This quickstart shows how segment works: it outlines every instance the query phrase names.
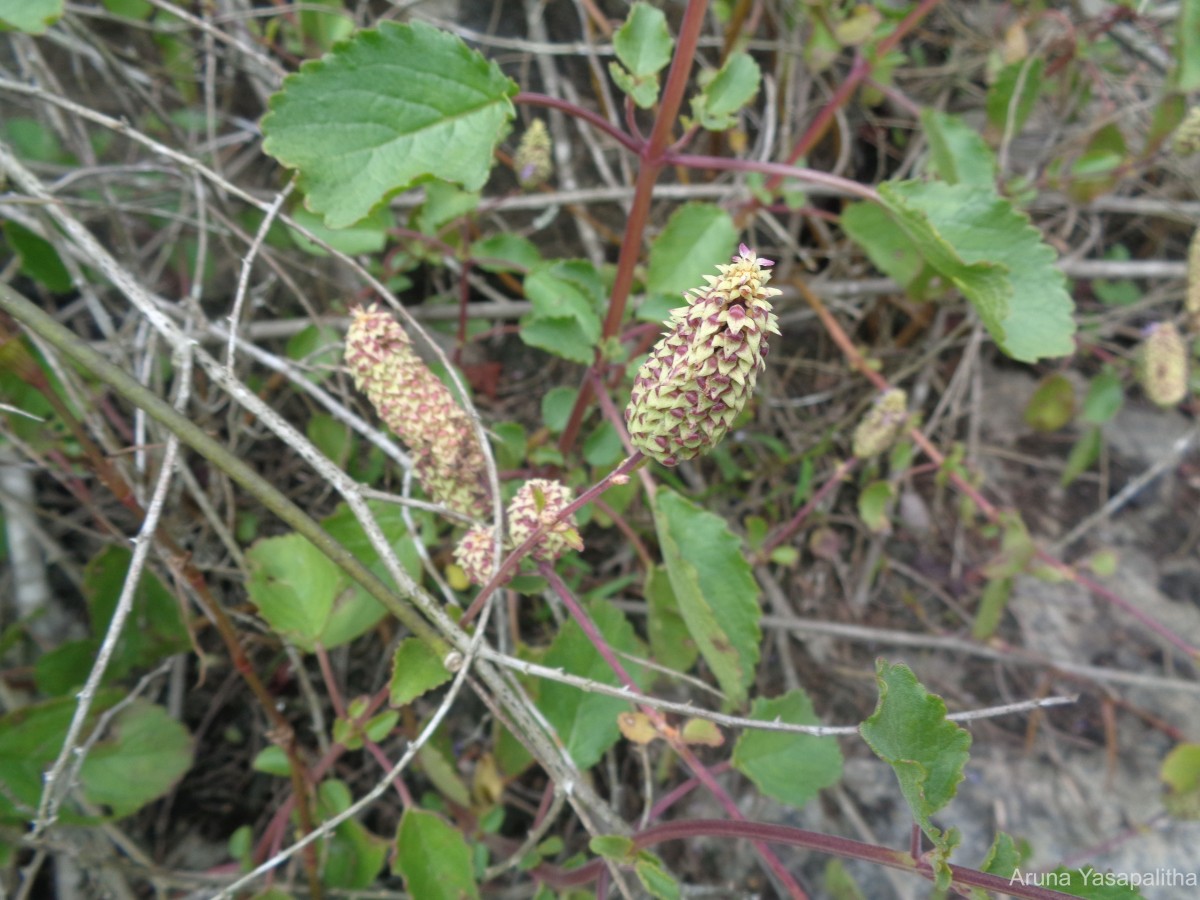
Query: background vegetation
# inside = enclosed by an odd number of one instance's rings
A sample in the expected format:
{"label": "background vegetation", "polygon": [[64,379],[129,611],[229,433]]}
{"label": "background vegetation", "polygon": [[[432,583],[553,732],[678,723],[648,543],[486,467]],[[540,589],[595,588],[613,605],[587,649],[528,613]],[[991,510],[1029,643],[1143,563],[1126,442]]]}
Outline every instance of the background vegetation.
{"label": "background vegetation", "polygon": [[[0,610],[0,888],[18,897],[263,896],[916,896],[997,890],[1018,870],[1075,879],[1013,885],[1016,896],[1138,897],[1137,887],[1086,876],[1195,872],[1200,786],[1196,643],[1200,637],[1194,343],[1200,320],[1199,159],[1200,3],[672,3],[304,3],[0,0],[0,488],[6,539]],[[499,512],[527,478],[557,478],[577,491],[583,549],[482,593],[453,561],[463,522],[423,496],[406,449],[389,435],[341,365],[348,309],[371,302],[393,309],[428,362],[477,417]],[[715,452],[677,467],[634,466],[621,418],[633,376],[683,291],[701,286],[742,242],[771,260],[780,327],[752,402]],[[909,418],[884,447],[863,448],[855,428],[893,387],[906,390]],[[1193,883],[1157,882],[1144,897],[1194,896]]]}

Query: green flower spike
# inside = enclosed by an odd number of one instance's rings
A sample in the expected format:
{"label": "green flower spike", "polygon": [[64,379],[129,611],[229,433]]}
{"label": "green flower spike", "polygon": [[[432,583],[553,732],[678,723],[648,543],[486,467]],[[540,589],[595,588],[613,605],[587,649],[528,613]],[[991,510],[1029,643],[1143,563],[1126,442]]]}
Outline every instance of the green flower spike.
{"label": "green flower spike", "polygon": [[767,286],[773,261],[758,258],[744,243],[730,265],[718,265],[719,277],[705,276],[708,286],[690,291],[688,306],[673,310],[668,329],[637,374],[625,416],[633,446],[668,467],[708,452],[723,438],[753,392],[759,370],[765,366],[768,333],[780,334],[770,299],[782,292]]}
{"label": "green flower spike", "polygon": [[553,172],[553,164],[551,156],[552,146],[551,138],[544,122],[539,119],[534,119],[524,133],[514,156],[514,165],[520,186],[527,190],[534,189],[547,181]]}
{"label": "green flower spike", "polygon": [[1176,129],[1172,137],[1172,149],[1177,156],[1184,157],[1200,152],[1200,106],[1195,106],[1189,109],[1184,119]]}
{"label": "green flower spike", "polygon": [[1140,349],[1139,367],[1138,372],[1141,385],[1148,399],[1161,407],[1175,406],[1186,397],[1188,388],[1188,351],[1183,338],[1176,326],[1170,321],[1149,326]]}
{"label": "green flower spike", "polygon": [[854,456],[860,459],[866,459],[889,450],[899,434],[907,419],[907,396],[905,391],[893,388],[880,395],[868,410],[855,430],[852,443]]}
{"label": "green flower spike", "polygon": [[475,518],[486,518],[490,509],[485,484],[485,463],[470,420],[448,390],[414,351],[406,333],[391,315],[373,305],[354,308],[346,340],[345,360],[357,387],[364,392],[381,418],[411,451],[416,475],[430,498],[454,511]]}
{"label": "green flower spike", "polygon": [[533,559],[545,562],[554,562],[569,548],[580,551],[584,548],[573,515],[554,521],[574,499],[572,491],[557,481],[542,479],[534,479],[525,483],[517,492],[507,510],[510,540],[518,548],[543,524],[554,523],[529,552]]}

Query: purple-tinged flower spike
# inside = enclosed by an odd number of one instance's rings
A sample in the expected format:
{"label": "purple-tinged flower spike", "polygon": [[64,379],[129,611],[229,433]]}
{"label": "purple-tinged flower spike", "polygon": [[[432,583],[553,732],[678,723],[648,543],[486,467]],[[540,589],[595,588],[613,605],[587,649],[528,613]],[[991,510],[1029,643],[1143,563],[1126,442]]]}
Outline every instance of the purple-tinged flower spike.
{"label": "purple-tinged flower spike", "polygon": [[553,172],[553,164],[551,156],[552,146],[551,138],[542,119],[534,119],[523,134],[514,157],[514,166],[520,186],[527,190],[535,188],[546,182]]}
{"label": "purple-tinged flower spike", "polygon": [[770,299],[782,292],[767,285],[771,260],[760,259],[743,243],[731,264],[717,266],[720,276],[704,276],[709,285],[684,295],[690,305],[673,310],[668,329],[637,374],[625,414],[633,446],[669,467],[708,452],[723,438],[753,392],[768,350],[767,334],[780,334]]}
{"label": "purple-tinged flower spike", "polygon": [[556,481],[544,479],[531,479],[520,488],[509,505],[507,512],[509,536],[514,546],[519,547],[542,525],[554,522],[530,551],[531,558],[543,562],[554,562],[570,548],[581,552],[584,545],[577,529],[573,514],[555,522],[556,517],[575,499],[572,490]]}
{"label": "purple-tinged flower spike", "polygon": [[1163,322],[1149,327],[1140,349],[1139,368],[1138,372],[1141,385],[1148,399],[1162,407],[1174,406],[1186,397],[1188,389],[1188,351],[1185,341],[1176,326],[1170,322]]}
{"label": "purple-tinged flower spike", "polygon": [[354,308],[346,340],[345,360],[357,387],[364,392],[381,418],[411,451],[416,475],[430,498],[454,511],[477,518],[486,518],[489,511],[484,459],[469,418],[448,390],[414,351],[406,333],[391,315],[374,305]]}
{"label": "purple-tinged flower spike", "polygon": [[460,566],[471,583],[481,586],[487,584],[493,573],[495,560],[493,532],[491,528],[477,525],[469,529],[460,540],[454,551],[455,562]]}

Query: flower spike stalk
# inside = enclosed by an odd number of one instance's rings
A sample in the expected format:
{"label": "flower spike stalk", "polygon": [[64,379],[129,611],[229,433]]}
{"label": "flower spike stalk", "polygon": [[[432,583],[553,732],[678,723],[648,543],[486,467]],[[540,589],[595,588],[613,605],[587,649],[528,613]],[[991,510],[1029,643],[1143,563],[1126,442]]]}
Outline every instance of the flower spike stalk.
{"label": "flower spike stalk", "polygon": [[469,418],[445,386],[415,352],[405,331],[392,316],[373,304],[351,310],[352,321],[346,337],[345,360],[357,387],[364,392],[384,422],[407,445],[414,459],[414,471],[429,496],[455,512],[475,518],[487,518],[489,511],[484,459]]}
{"label": "flower spike stalk", "polygon": [[780,333],[770,299],[782,292],[767,285],[773,261],[761,259],[743,243],[731,264],[717,266],[720,276],[704,276],[708,286],[692,290],[685,297],[690,305],[673,310],[667,330],[637,374],[625,416],[633,446],[668,467],[708,452],[723,438],[753,392],[768,350],[767,335]]}

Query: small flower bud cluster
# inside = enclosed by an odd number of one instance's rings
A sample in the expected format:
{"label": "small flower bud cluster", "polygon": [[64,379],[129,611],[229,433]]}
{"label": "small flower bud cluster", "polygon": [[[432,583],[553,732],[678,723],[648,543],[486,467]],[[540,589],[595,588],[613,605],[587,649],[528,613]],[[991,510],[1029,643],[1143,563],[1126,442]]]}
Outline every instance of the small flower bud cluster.
{"label": "small flower bud cluster", "polygon": [[[545,479],[531,479],[519,489],[507,508],[508,536],[507,549],[519,547],[542,525],[550,526],[529,551],[530,557],[541,562],[554,562],[569,549],[582,550],[584,546],[573,514],[559,518],[574,498],[572,490],[556,481]],[[454,552],[456,561],[471,582],[482,586],[489,581],[493,572],[494,552],[493,534],[490,528],[476,525],[463,536]]]}
{"label": "small flower bud cluster", "polygon": [[430,497],[454,511],[477,518],[485,517],[488,509],[484,459],[470,419],[445,386],[414,351],[406,333],[391,315],[373,305],[354,309],[346,341],[345,360],[357,387],[365,393],[381,418],[413,453],[415,474]]}
{"label": "small flower bud cluster", "polygon": [[535,118],[530,124],[523,135],[514,156],[514,165],[520,186],[525,189],[533,189],[547,181],[553,171],[551,155],[552,145],[550,136],[543,121]]}
{"label": "small flower bud cluster", "polygon": [[770,260],[759,259],[744,243],[730,265],[717,265],[720,277],[704,276],[708,287],[691,290],[687,306],[672,311],[667,330],[637,374],[625,414],[633,446],[668,467],[710,451],[725,435],[751,395],[767,352],[767,334],[780,334],[770,299],[782,292],[768,286]]}
{"label": "small flower bud cluster", "polygon": [[532,547],[530,554],[536,561],[553,562],[563,555],[568,548],[582,551],[583,545],[573,515],[555,521],[574,499],[572,490],[556,481],[544,479],[532,479],[522,486],[512,500],[507,511],[509,534],[514,546],[519,546],[531,537],[536,529],[544,525],[551,526]]}
{"label": "small flower bud cluster", "polygon": [[1188,388],[1188,353],[1186,343],[1176,326],[1171,321],[1150,326],[1140,348],[1139,369],[1139,380],[1148,399],[1162,407],[1174,406],[1186,397]]}
{"label": "small flower bud cluster", "polygon": [[1176,129],[1172,137],[1172,149],[1177,156],[1184,157],[1200,152],[1200,106],[1193,106],[1189,110],[1181,123]]}
{"label": "small flower bud cluster", "polygon": [[486,584],[490,579],[494,570],[495,562],[493,531],[490,527],[476,525],[469,529],[460,540],[454,551],[455,560],[471,583],[479,585]]}
{"label": "small flower bud cluster", "polygon": [[866,459],[889,450],[903,427],[907,418],[907,393],[900,389],[891,389],[880,395],[867,412],[855,430],[852,443],[854,456],[860,459]]}

